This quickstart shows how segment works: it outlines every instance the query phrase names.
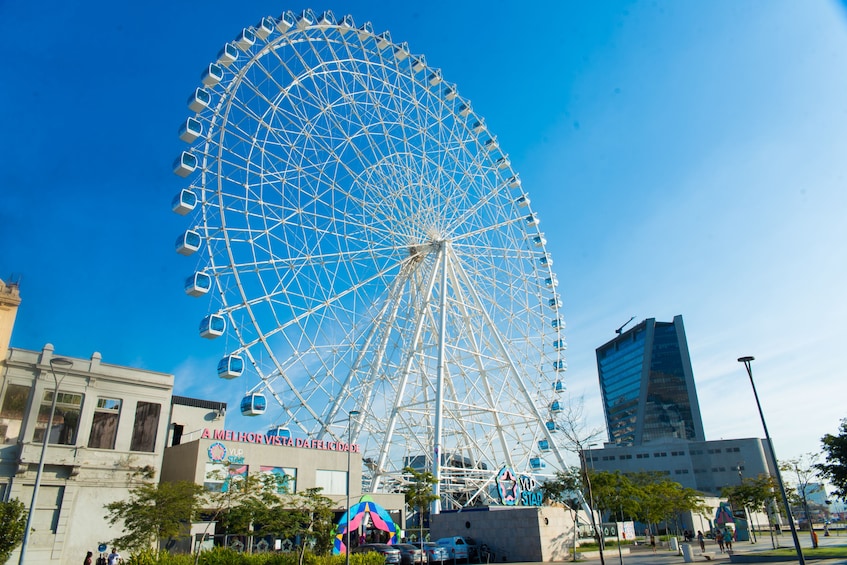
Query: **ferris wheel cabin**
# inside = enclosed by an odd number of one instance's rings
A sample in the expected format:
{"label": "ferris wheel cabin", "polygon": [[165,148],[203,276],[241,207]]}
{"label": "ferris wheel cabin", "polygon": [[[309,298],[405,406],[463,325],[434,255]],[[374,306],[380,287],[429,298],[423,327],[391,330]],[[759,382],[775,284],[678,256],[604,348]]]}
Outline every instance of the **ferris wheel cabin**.
{"label": "ferris wheel cabin", "polygon": [[192,211],[196,206],[198,200],[196,195],[191,189],[182,189],[174,198],[172,202],[172,211],[180,215],[185,215]]}
{"label": "ferris wheel cabin", "polygon": [[188,230],[178,237],[175,244],[177,253],[181,255],[188,256],[196,252],[201,247],[201,238],[198,232],[192,230]]}
{"label": "ferris wheel cabin", "polygon": [[276,22],[276,29],[282,33],[285,33],[295,25],[294,16],[291,11],[286,11],[280,15]]}
{"label": "ferris wheel cabin", "polygon": [[535,457],[530,459],[530,467],[535,470],[546,468],[546,464],[541,458]]}
{"label": "ferris wheel cabin", "polygon": [[201,82],[207,86],[215,86],[224,78],[224,67],[216,63],[211,63],[201,75]]}
{"label": "ferris wheel cabin", "polygon": [[538,445],[539,451],[544,452],[549,452],[550,448],[549,443],[547,439],[543,439],[538,441]]}
{"label": "ferris wheel cabin", "polygon": [[226,43],[217,54],[217,63],[226,67],[228,67],[237,60],[239,55],[236,46],[232,43]]}
{"label": "ferris wheel cabin", "polygon": [[562,407],[559,401],[558,400],[553,402],[552,402],[550,406],[550,411],[554,413],[562,411]]}
{"label": "ferris wheel cabin", "polygon": [[173,172],[177,175],[184,178],[190,174],[196,169],[198,162],[196,156],[187,151],[183,151],[173,164]]}
{"label": "ferris wheel cabin", "polygon": [[179,138],[186,143],[191,143],[202,135],[203,129],[201,122],[195,118],[188,118],[185,123],[183,123],[179,130]]}
{"label": "ferris wheel cabin", "polygon": [[562,360],[557,360],[559,361],[554,361],[553,366],[554,370],[558,372],[559,371],[565,371],[567,368],[567,364],[566,362]]}
{"label": "ferris wheel cabin", "polygon": [[235,39],[235,45],[242,51],[246,51],[255,44],[256,37],[253,31],[248,28],[244,28]]}
{"label": "ferris wheel cabin", "polygon": [[186,279],[184,289],[186,294],[196,297],[204,295],[211,289],[212,279],[208,274],[201,272],[197,272]]}
{"label": "ferris wheel cabin", "polygon": [[255,26],[255,33],[258,38],[264,41],[269,36],[273,33],[276,23],[274,19],[270,17],[263,17],[261,21]]}
{"label": "ferris wheel cabin", "polygon": [[195,112],[200,112],[209,106],[211,99],[211,94],[206,90],[198,86],[188,100],[187,103],[189,109]]}
{"label": "ferris wheel cabin", "polygon": [[262,414],[266,411],[267,405],[267,400],[263,394],[259,393],[253,393],[245,396],[240,403],[241,413],[245,416],[257,416]]}
{"label": "ferris wheel cabin", "polygon": [[199,331],[202,338],[213,339],[223,335],[226,329],[226,321],[223,316],[216,314],[211,314],[203,319],[199,327]]}
{"label": "ferris wheel cabin", "polygon": [[271,438],[276,437],[284,439],[291,439],[291,431],[287,427],[283,426],[273,426],[267,431],[266,436]]}
{"label": "ferris wheel cabin", "polygon": [[560,380],[558,380],[553,383],[553,388],[555,392],[560,393],[566,391],[564,383]]}
{"label": "ferris wheel cabin", "polygon": [[243,358],[237,355],[228,355],[220,360],[218,364],[217,370],[219,378],[230,379],[237,378],[243,374],[244,368],[244,362]]}

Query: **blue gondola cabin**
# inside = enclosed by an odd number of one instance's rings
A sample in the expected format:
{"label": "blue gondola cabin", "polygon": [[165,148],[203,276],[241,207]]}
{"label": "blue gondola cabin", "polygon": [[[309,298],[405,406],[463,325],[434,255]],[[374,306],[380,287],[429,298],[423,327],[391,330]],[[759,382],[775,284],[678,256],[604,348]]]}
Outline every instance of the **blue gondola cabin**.
{"label": "blue gondola cabin", "polygon": [[224,317],[218,314],[212,314],[205,317],[201,322],[199,329],[201,337],[209,339],[213,339],[223,335],[226,329],[226,321]]}
{"label": "blue gondola cabin", "polygon": [[218,364],[217,370],[219,378],[229,379],[236,378],[242,375],[244,370],[244,362],[243,358],[237,355],[228,355],[220,360]]}
{"label": "blue gondola cabin", "polygon": [[245,396],[242,400],[240,406],[242,415],[247,416],[257,416],[262,414],[266,411],[267,403],[265,396],[259,393],[253,393]]}

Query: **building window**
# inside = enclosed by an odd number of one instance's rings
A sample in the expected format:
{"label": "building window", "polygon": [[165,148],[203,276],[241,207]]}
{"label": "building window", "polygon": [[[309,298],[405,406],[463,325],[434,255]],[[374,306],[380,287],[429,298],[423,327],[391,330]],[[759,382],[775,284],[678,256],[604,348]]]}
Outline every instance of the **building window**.
{"label": "building window", "polygon": [[[84,395],[59,391],[56,400],[56,406],[52,422],[52,426],[48,434],[48,440],[49,444],[74,445],[79,425],[80,411]],[[44,436],[50,414],[54,391],[50,390],[44,392],[33,437],[33,443],[40,443],[44,441]]]}
{"label": "building window", "polygon": [[321,495],[342,495],[346,494],[347,473],[344,471],[322,470],[316,470],[316,487],[323,488]]}
{"label": "building window", "polygon": [[137,405],[133,430],[131,441],[130,450],[133,451],[154,452],[161,408],[159,404],[138,401]]}
{"label": "building window", "polygon": [[292,468],[265,466],[260,466],[260,473],[264,475],[272,475],[277,486],[277,492],[280,494],[292,494],[296,492],[296,486],[297,468]]}
{"label": "building window", "polygon": [[103,398],[98,398],[93,419],[88,445],[89,448],[110,449],[114,449],[115,445],[121,404],[121,400],[117,399]]}
{"label": "building window", "polygon": [[9,384],[6,389],[2,404],[2,408],[0,408],[0,437],[4,444],[9,444],[16,443],[19,438],[23,420],[23,417],[27,407],[31,387],[21,385]]}
{"label": "building window", "polygon": [[215,492],[228,492],[232,485],[244,480],[247,476],[249,471],[250,466],[226,463],[206,463],[204,484],[204,488],[208,491]]}

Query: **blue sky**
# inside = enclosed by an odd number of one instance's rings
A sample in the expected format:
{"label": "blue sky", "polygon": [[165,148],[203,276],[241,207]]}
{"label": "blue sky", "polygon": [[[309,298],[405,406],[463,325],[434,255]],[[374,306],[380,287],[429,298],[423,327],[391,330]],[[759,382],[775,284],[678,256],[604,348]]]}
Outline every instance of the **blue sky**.
{"label": "blue sky", "polygon": [[[184,100],[199,83],[199,73],[241,28],[284,10],[327,9],[390,31],[394,41],[407,41],[469,99],[510,156],[540,216],[558,276],[568,327],[568,385],[572,395],[583,395],[591,424],[602,425],[594,350],[628,319],[684,317],[707,439],[762,436],[762,430],[739,355],[755,355],[754,374],[777,453],[783,459],[819,449],[822,434],[836,432],[844,402],[847,242],[847,20],[844,3],[816,1],[614,2],[432,1],[406,4],[370,1],[303,3],[154,0],[138,4],[5,2],[0,5],[0,41],[7,59],[0,94],[0,243],[0,279],[20,278],[23,301],[11,345],[36,350],[52,342],[60,355],[86,357],[99,350],[105,361],[176,374],[176,393],[237,402],[240,392],[222,386],[214,371],[222,346],[198,338],[196,326],[204,311],[181,292],[187,265],[171,250],[185,220],[170,212],[170,200],[182,185],[169,166],[182,147],[175,130],[188,114]],[[251,427],[234,416],[230,427]]]}

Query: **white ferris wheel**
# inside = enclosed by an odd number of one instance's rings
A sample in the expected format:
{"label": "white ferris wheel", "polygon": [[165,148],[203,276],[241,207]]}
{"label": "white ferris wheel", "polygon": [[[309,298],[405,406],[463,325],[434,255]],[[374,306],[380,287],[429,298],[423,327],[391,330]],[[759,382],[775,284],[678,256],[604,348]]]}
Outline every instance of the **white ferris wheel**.
{"label": "white ferris wheel", "polygon": [[210,298],[210,314],[201,322],[200,335],[211,339],[225,334],[228,347],[218,366],[218,376],[255,382],[241,405],[243,415],[273,414],[278,425],[294,434],[346,442],[348,414],[357,410],[351,435],[362,447],[367,485],[372,492],[396,489],[406,465],[435,472],[441,496],[447,507],[487,502],[496,472],[505,464],[518,472],[540,473],[547,458],[556,468],[566,465],[556,440],[554,418],[563,384],[565,338],[556,278],[538,218],[507,155],[469,102],[418,54],[368,24],[309,11],[264,18],[224,46],[187,102],[194,113],[180,129],[180,138],[190,145],[176,160],[173,171],[187,181],[174,200],[173,211],[193,219],[176,243],[178,253],[200,257],[184,288],[189,295]]}

